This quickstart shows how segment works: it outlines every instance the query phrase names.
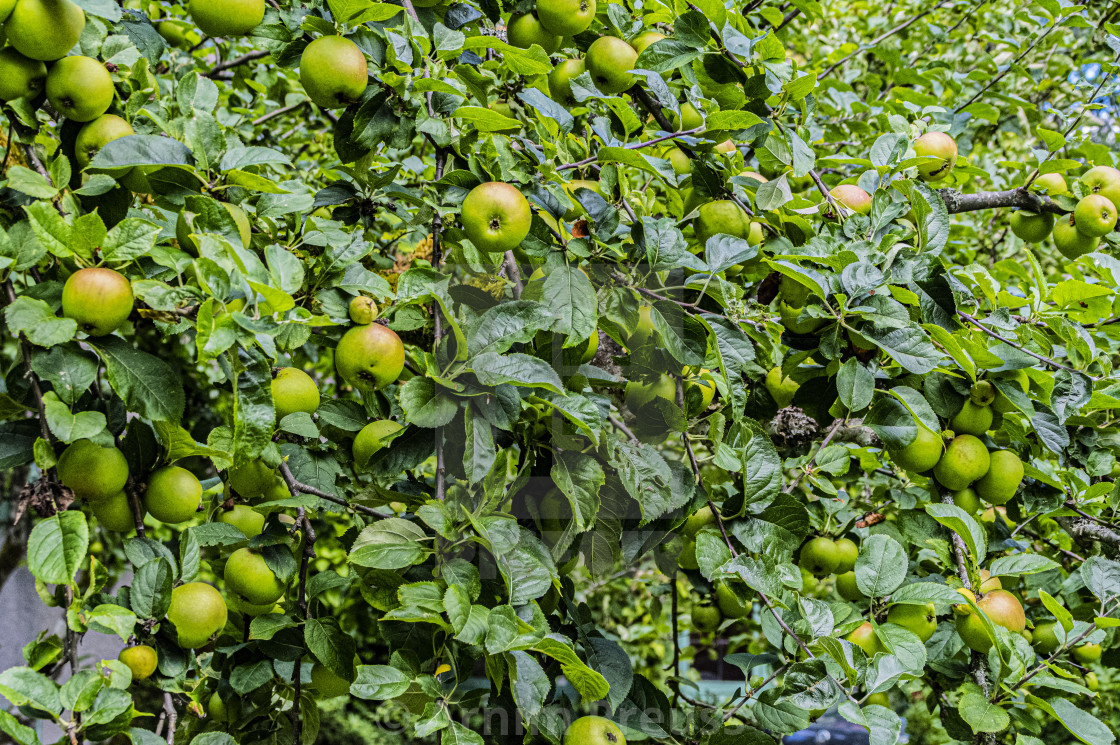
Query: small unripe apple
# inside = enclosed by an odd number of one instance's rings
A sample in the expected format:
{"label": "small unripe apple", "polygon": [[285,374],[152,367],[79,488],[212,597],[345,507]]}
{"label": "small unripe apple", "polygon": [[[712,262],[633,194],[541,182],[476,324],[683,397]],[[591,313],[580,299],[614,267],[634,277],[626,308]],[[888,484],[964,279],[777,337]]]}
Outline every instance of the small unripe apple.
{"label": "small unripe apple", "polygon": [[490,182],[474,187],[464,200],[461,209],[461,219],[464,231],[475,247],[481,251],[489,253],[502,253],[517,247],[528,234],[532,219],[532,212],[526,199],[516,187],[504,182]]}
{"label": "small unripe apple", "polygon": [[240,597],[254,604],[264,604],[273,603],[284,594],[285,586],[268,566],[263,556],[248,548],[241,548],[232,553],[226,563],[224,571],[224,577],[227,588]]}
{"label": "small unripe apple", "polygon": [[628,71],[635,68],[638,55],[637,51],[622,39],[610,36],[601,36],[592,43],[585,54],[585,63],[594,84],[605,95],[616,95],[632,87],[636,78]]}
{"label": "small unripe apple", "polygon": [[1010,215],[1010,226],[1013,233],[1021,239],[1028,243],[1039,243],[1045,240],[1052,232],[1055,222],[1055,216],[1050,213],[1036,213],[1025,210],[1018,210]]}
{"label": "small unripe apple", "polygon": [[372,323],[378,316],[378,308],[374,300],[366,296],[359,295],[351,299],[348,310],[351,321],[356,324],[365,325]]}
{"label": "small unripe apple", "polygon": [[536,14],[543,28],[550,33],[562,37],[570,37],[585,31],[591,24],[596,14],[596,0],[538,0],[536,7]]}
{"label": "small unripe apple", "polygon": [[396,381],[404,368],[405,357],[403,344],[397,334],[387,327],[376,323],[351,327],[341,338],[335,350],[335,367],[345,382],[364,393],[380,389]]}
{"label": "small unripe apple", "polygon": [[224,627],[227,619],[227,608],[223,597],[213,586],[200,582],[191,582],[174,588],[171,593],[171,600],[167,613],[167,619],[174,625],[180,647],[187,649],[197,649],[207,644],[212,636]]}
{"label": "small unripe apple", "polygon": [[364,426],[354,439],[352,450],[355,464],[359,470],[366,468],[371,457],[384,447],[383,439],[399,431],[403,428],[398,422],[386,419],[374,421]]}
{"label": "small unripe apple", "polygon": [[275,408],[277,421],[282,420],[287,415],[298,412],[313,413],[317,410],[320,403],[320,393],[313,379],[305,372],[296,368],[288,367],[280,370],[271,382],[271,392]]}
{"label": "small unripe apple", "polygon": [[122,650],[118,656],[118,660],[126,665],[131,671],[133,680],[143,680],[149,677],[155,672],[158,662],[158,656],[155,649],[146,645],[136,645]]}

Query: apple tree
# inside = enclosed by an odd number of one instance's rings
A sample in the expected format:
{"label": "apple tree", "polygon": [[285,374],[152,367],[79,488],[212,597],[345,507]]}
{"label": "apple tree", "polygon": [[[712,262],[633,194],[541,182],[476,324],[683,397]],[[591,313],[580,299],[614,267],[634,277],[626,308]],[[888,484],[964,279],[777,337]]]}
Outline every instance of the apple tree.
{"label": "apple tree", "polygon": [[[661,2],[375,0],[0,0],[0,272],[4,322],[0,455],[13,521],[4,548],[34,574],[39,598],[66,621],[23,647],[25,664],[0,672],[0,728],[12,742],[299,743],[330,741],[347,714],[398,731],[388,742],[767,744],[806,727],[826,711],[867,730],[872,745],[918,742],[1113,744],[1120,722],[1120,489],[1119,173],[1115,151],[1120,5],[1047,0]],[[698,684],[703,666],[717,663],[739,685],[725,698]],[[101,661],[79,654],[90,634],[120,640],[120,657]]]}

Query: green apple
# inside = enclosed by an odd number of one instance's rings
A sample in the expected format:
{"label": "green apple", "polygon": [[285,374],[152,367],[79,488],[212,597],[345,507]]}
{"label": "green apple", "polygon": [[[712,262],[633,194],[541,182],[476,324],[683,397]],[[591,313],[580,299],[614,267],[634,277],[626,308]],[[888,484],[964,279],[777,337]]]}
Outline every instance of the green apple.
{"label": "green apple", "polygon": [[312,102],[324,109],[343,108],[359,100],[367,87],[368,79],[367,61],[364,53],[353,41],[341,36],[323,36],[314,40],[303,50],[300,60],[300,81]]}
{"label": "green apple", "polygon": [[9,44],[25,56],[35,60],[50,61],[61,59],[78,43],[85,25],[85,14],[82,8],[69,0],[17,0],[4,25],[4,30]]}
{"label": "green apple", "polygon": [[632,38],[630,42],[632,47],[640,54],[645,51],[648,47],[657,42],[668,37],[655,31],[646,30],[641,32]]}
{"label": "green apple", "polygon": [[520,14],[515,12],[510,18],[507,24],[507,40],[510,45],[523,49],[529,49],[535,44],[539,46],[549,55],[555,53],[559,47],[562,37],[546,31],[535,13]]}
{"label": "green apple", "polygon": [[350,328],[341,338],[335,350],[335,368],[347,384],[364,393],[375,391],[395,382],[403,371],[405,358],[403,344],[395,332],[383,325],[374,323]]}
{"label": "green apple", "polygon": [[565,212],[564,219],[568,221],[572,221],[586,214],[586,210],[578,200],[575,194],[577,189],[587,189],[606,199],[607,197],[603,190],[599,180],[575,179],[567,182],[563,185],[563,189],[568,196],[573,205]]}
{"label": "green apple", "polygon": [[773,367],[768,372],[763,383],[780,410],[790,406],[796,393],[800,386],[793,378],[783,375],[781,367]]}
{"label": "green apple", "polygon": [[597,716],[585,716],[577,719],[570,724],[564,733],[561,745],[626,745],[626,739],[618,725],[608,719]]}
{"label": "green apple", "polygon": [[266,604],[276,602],[284,593],[286,585],[279,579],[260,554],[248,548],[240,548],[232,553],[225,564],[224,579],[227,588],[239,597],[253,604]]}
{"label": "green apple", "polygon": [[812,317],[801,318],[803,307],[789,304],[782,299],[779,303],[779,317],[783,326],[793,334],[804,335],[812,334],[828,323],[828,319]]}
{"label": "green apple", "polygon": [[705,506],[688,517],[682,527],[681,534],[690,538],[694,538],[699,531],[705,527],[716,524],[716,517],[710,506]]}
{"label": "green apple", "polygon": [[1110,166],[1095,166],[1082,175],[1079,180],[1086,188],[1088,194],[1098,194],[1110,200],[1116,208],[1120,211],[1120,171]]}
{"label": "green apple", "polygon": [[[1070,193],[1064,177],[1059,173],[1050,173],[1038,176],[1030,185],[1030,190],[1034,192],[1043,193],[1051,197]],[[1120,171],[1117,173],[1118,185],[1120,185]]]}
{"label": "green apple", "polygon": [[675,173],[679,175],[685,175],[691,173],[691,158],[684,153],[681,149],[675,146],[671,146],[664,151],[663,157],[669,161],[673,168]]}
{"label": "green apple", "polygon": [[865,622],[845,637],[847,641],[860,648],[866,653],[869,658],[873,658],[876,654],[887,651],[876,635],[874,628],[870,622]]}
{"label": "green apple", "polygon": [[550,33],[560,37],[573,36],[588,29],[596,14],[596,0],[538,0],[536,8],[536,14],[543,28]]}
{"label": "green apple", "polygon": [[851,602],[858,602],[866,598],[859,589],[856,576],[853,570],[837,575],[835,581],[835,588],[837,592],[842,598]]}
{"label": "green apple", "polygon": [[312,414],[317,410],[320,402],[320,394],[314,380],[305,372],[296,368],[288,367],[280,370],[273,379],[271,383],[271,391],[276,413],[277,422],[292,413],[301,412]]}
{"label": "green apple", "polygon": [[843,537],[838,539],[834,542],[837,552],[838,559],[834,572],[839,575],[852,571],[858,558],[859,549],[856,543],[849,538]]}
{"label": "green apple", "polygon": [[970,399],[965,399],[961,409],[950,419],[949,428],[956,434],[969,434],[979,437],[984,435],[991,427],[993,420],[994,414],[989,405],[978,405]]}
{"label": "green apple", "polygon": [[[0,0],[0,25],[8,18],[15,6],[17,0]],[[0,30],[0,44],[4,43],[4,39],[2,30]]]}
{"label": "green apple", "polygon": [[973,435],[963,434],[955,437],[949,444],[941,458],[933,468],[934,475],[938,482],[951,491],[957,491],[965,488],[987,473],[990,463],[990,457],[987,449],[981,441]]}
{"label": "green apple", "polygon": [[517,247],[528,234],[532,219],[532,212],[526,199],[515,186],[502,182],[488,182],[473,188],[462,203],[461,216],[464,231],[477,249],[489,253],[502,253]]}
{"label": "green apple", "polygon": [[585,54],[585,63],[594,84],[605,95],[615,95],[627,90],[634,85],[636,77],[628,71],[635,68],[638,52],[624,40],[614,36],[601,36],[592,43]]}
{"label": "green apple", "polygon": [[379,311],[375,301],[367,296],[360,295],[351,299],[348,308],[348,315],[353,323],[361,325],[370,324],[378,317]]}
{"label": "green apple", "polygon": [[[976,603],[992,623],[1003,627],[1013,633],[1021,633],[1026,627],[1025,615],[1021,604],[1015,596],[1004,590],[995,590],[984,595]],[[980,653],[986,654],[992,645],[983,621],[970,607],[966,605],[967,612],[958,613],[956,623],[958,633],[969,648]]]}
{"label": "green apple", "polygon": [[74,442],[64,450],[57,463],[57,472],[60,482],[73,491],[76,497],[92,502],[108,498],[117,494],[125,487],[129,474],[129,468],[125,457],[120,450],[112,446],[101,446],[88,439],[82,439]]}
{"label": "green apple", "polygon": [[917,422],[917,433],[914,440],[909,444],[899,449],[892,449],[888,450],[892,460],[899,467],[914,473],[923,473],[934,467],[942,458],[944,443],[940,435],[931,431],[921,424]]}
{"label": "green apple", "polygon": [[135,520],[127,493],[123,489],[110,496],[91,502],[90,506],[92,512],[102,527],[109,531],[125,533],[132,531],[135,527]]}
{"label": "green apple", "polygon": [[241,531],[248,539],[260,534],[263,530],[265,519],[264,515],[243,504],[237,504],[229,509],[220,509],[215,517],[216,521],[231,525]]}
{"label": "green apple", "polygon": [[706,245],[708,240],[718,234],[725,234],[748,241],[751,235],[752,225],[749,215],[745,212],[734,202],[730,200],[716,200],[701,205],[693,225],[697,241],[702,245]]}
{"label": "green apple", "polygon": [[193,517],[201,504],[202,486],[198,479],[189,470],[176,466],[166,466],[155,471],[149,476],[143,502],[148,513],[161,522],[174,524],[183,522]]}
{"label": "green apple", "polygon": [[711,605],[693,605],[691,611],[692,627],[696,630],[703,633],[711,632],[716,630],[722,622],[723,616],[718,607]]}
{"label": "green apple", "polygon": [[907,629],[920,638],[922,642],[928,641],[935,631],[937,626],[936,611],[935,605],[931,603],[926,605],[893,604],[888,608],[887,622]]}
{"label": "green apple", "polygon": [[663,372],[659,377],[650,382],[645,382],[633,380],[626,384],[626,404],[632,411],[636,411],[640,408],[647,405],[656,398],[660,398],[672,403],[676,401],[676,381],[672,376]]}
{"label": "green apple", "polygon": [[819,536],[808,541],[801,548],[798,566],[809,571],[816,577],[823,577],[833,573],[839,564],[841,559],[840,553],[834,541],[824,536]]}
{"label": "green apple", "polygon": [[47,77],[46,90],[48,101],[60,113],[69,119],[79,122],[88,122],[104,114],[113,102],[115,91],[111,76],[103,64],[89,57],[76,55],[62,58],[52,66]]}
{"label": "green apple", "polygon": [[1044,657],[1048,657],[1058,650],[1061,645],[1056,633],[1057,622],[1044,622],[1036,624],[1032,636],[1032,645],[1038,654]]}
{"label": "green apple", "polygon": [[363,427],[355,437],[352,447],[353,458],[358,469],[364,469],[368,464],[370,458],[384,447],[384,439],[404,428],[393,420],[384,419],[371,422]]}
{"label": "green apple", "polygon": [[840,184],[828,192],[838,203],[856,213],[864,215],[869,215],[872,207],[872,197],[862,188],[853,184]]}
{"label": "green apple", "polygon": [[1102,648],[1100,644],[1080,644],[1071,650],[1072,656],[1076,662],[1082,665],[1086,665],[1094,663],[1100,660],[1103,652]]}
{"label": "green apple", "polygon": [[965,489],[954,491],[952,494],[954,504],[962,509],[970,515],[975,515],[981,510],[982,506],[979,496],[974,489],[970,487],[963,488]]}
{"label": "green apple", "polygon": [[1024,476],[1024,464],[1014,452],[1007,450],[997,450],[990,453],[990,461],[988,470],[975,484],[976,493],[988,502],[995,505],[1004,505],[1013,498]]}
{"label": "green apple", "polygon": [[1100,238],[1083,234],[1075,225],[1073,215],[1068,218],[1064,217],[1056,222],[1052,234],[1055,246],[1062,255],[1070,260],[1074,260],[1081,256],[1096,251],[1100,243]]}
{"label": "green apple", "polygon": [[171,593],[171,599],[166,618],[174,625],[180,647],[187,649],[197,649],[207,644],[212,636],[224,627],[227,619],[227,608],[223,597],[213,586],[200,582],[191,582],[174,588]]}
{"label": "green apple", "polygon": [[280,476],[275,470],[268,467],[263,461],[258,459],[232,468],[228,474],[228,484],[238,494],[248,499],[253,499],[265,496],[273,492],[276,487],[283,487],[286,491],[286,486]]}
{"label": "green apple", "polygon": [[86,169],[96,154],[108,143],[117,139],[134,134],[132,127],[127,121],[117,115],[105,114],[85,124],[78,132],[75,142],[75,156],[79,169]]}
{"label": "green apple", "polygon": [[70,275],[63,287],[62,296],[62,307],[63,315],[76,321],[80,330],[91,336],[102,336],[112,333],[124,323],[133,309],[134,297],[129,280],[114,270],[102,267],[89,267],[77,271]]}
{"label": "green apple", "polygon": [[715,592],[717,605],[724,617],[736,619],[744,618],[750,615],[751,611],[751,605],[743,602],[729,585],[725,582],[720,582],[715,585]]}
{"label": "green apple", "polygon": [[202,32],[211,37],[230,37],[245,36],[263,21],[265,10],[265,0],[189,0],[188,10],[194,22]]}
{"label": "green apple", "polygon": [[207,701],[207,713],[208,717],[217,722],[224,722],[228,721],[229,713],[227,705],[223,700],[218,692],[214,692]]}
{"label": "green apple", "polygon": [[956,163],[958,156],[958,148],[953,138],[944,132],[927,132],[916,140],[913,147],[917,156],[926,156],[927,160],[916,168],[924,181],[935,181],[943,179],[950,174]]}
{"label": "green apple", "polygon": [[557,64],[548,75],[548,85],[551,96],[559,103],[569,106],[576,103],[572,93],[571,81],[584,72],[585,68],[584,60],[580,58],[564,60]]}
{"label": "green apple", "polygon": [[43,91],[48,74],[46,66],[42,61],[32,59],[22,54],[13,47],[0,48],[0,103],[21,99],[34,99]]}
{"label": "green apple", "polygon": [[121,650],[118,656],[118,660],[126,665],[131,670],[133,681],[148,679],[155,671],[158,664],[158,656],[155,649],[146,645],[137,645]]}
{"label": "green apple", "polygon": [[1088,237],[1101,237],[1112,231],[1116,225],[1118,213],[1116,207],[1110,199],[1098,194],[1091,194],[1078,201],[1073,213],[1076,229]]}
{"label": "green apple", "polygon": [[1021,239],[1028,243],[1042,243],[1051,233],[1055,223],[1055,216],[1051,213],[1036,213],[1025,210],[1018,210],[1010,215],[1010,226],[1013,233]]}

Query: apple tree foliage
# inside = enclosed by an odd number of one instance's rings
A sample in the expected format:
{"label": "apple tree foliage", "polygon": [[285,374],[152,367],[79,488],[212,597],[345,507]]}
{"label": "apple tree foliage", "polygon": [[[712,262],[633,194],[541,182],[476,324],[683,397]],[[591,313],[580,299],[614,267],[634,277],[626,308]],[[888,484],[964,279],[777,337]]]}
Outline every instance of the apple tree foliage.
{"label": "apple tree foliage", "polygon": [[[633,742],[772,743],[832,707],[881,745],[898,742],[903,713],[928,742],[1111,744],[1120,725],[1120,562],[1120,383],[1114,370],[1120,339],[1120,239],[1113,231],[1076,259],[1009,229],[1011,213],[1025,209],[1061,225],[1083,197],[1113,185],[1080,180],[1091,166],[1115,166],[1116,6],[1053,0],[599,2],[591,26],[548,51],[508,44],[503,23],[535,3],[269,0],[263,21],[244,36],[206,38],[185,8],[170,2],[81,0],[86,22],[75,52],[103,62],[116,90],[111,110],[135,132],[102,145],[84,169],[75,152],[80,129],[37,94],[4,102],[0,221],[4,329],[0,451],[15,515],[30,527],[25,559],[45,603],[62,607],[67,630],[27,645],[25,665],[0,672],[0,729],[19,744],[37,743],[36,722],[56,722],[67,742],[314,743],[330,692],[391,712],[414,742],[560,742],[567,721],[589,711],[613,718]],[[939,453],[952,424],[977,431],[982,451],[1011,450],[1025,471],[1001,505],[958,494],[893,458],[929,432]],[[59,456],[81,439],[121,449],[135,530],[110,530],[59,478]],[[336,373],[334,353],[359,295],[404,342],[406,370],[392,385],[358,392]],[[351,105],[327,111],[309,102],[300,78],[301,53],[314,38],[339,34],[353,40],[368,62],[368,86]],[[475,186],[494,180],[514,185],[534,209],[528,235],[508,254],[481,251],[464,232],[460,205]],[[62,307],[62,286],[78,268],[109,267],[129,279],[136,306],[112,335],[88,336]],[[286,589],[278,604],[253,609],[227,588],[224,563],[248,536],[219,517],[238,504],[267,519],[248,544]],[[174,587],[205,582],[224,592],[229,618],[208,645],[182,650],[168,612]],[[197,474],[204,490],[197,516],[173,526],[142,515],[151,473],[171,463]],[[648,31],[635,62],[596,60],[631,87],[605,96],[590,73],[576,69],[568,99],[548,74],[605,35],[633,41]],[[156,650],[159,667],[143,681],[121,662],[77,659],[79,636],[106,633]],[[277,418],[270,379],[283,366],[310,372],[323,398],[318,408]],[[960,152],[954,166],[927,182],[915,143],[924,132],[948,132]],[[725,699],[698,689],[694,665],[714,656],[743,684]],[[401,424],[362,465],[351,442],[371,420]],[[231,484],[231,470],[259,467],[282,487],[254,499]],[[989,576],[1025,611],[1022,624],[995,610]],[[838,184],[858,185],[871,200],[861,205],[827,195]],[[968,404],[996,415],[977,428],[954,417]],[[838,574],[833,541],[843,537],[859,548]],[[704,218],[713,201],[731,212]]]}

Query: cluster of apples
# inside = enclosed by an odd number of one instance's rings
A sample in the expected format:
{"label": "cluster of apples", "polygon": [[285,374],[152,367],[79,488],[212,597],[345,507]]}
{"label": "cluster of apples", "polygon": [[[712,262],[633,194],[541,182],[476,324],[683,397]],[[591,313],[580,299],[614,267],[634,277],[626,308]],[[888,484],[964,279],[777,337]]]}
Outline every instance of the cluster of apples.
{"label": "cluster of apples", "polygon": [[[1069,215],[1056,218],[1053,213],[1018,210],[1010,215],[1010,227],[1013,233],[1027,243],[1038,244],[1052,236],[1054,245],[1063,256],[1071,260],[1096,250],[1102,237],[1115,229],[1120,207],[1120,171],[1110,166],[1093,166],[1077,179],[1077,192],[1082,195]],[[1073,196],[1063,176],[1057,172],[1038,176],[1029,187],[1051,197]]]}
{"label": "cluster of apples", "polygon": [[[949,421],[949,429],[944,433],[934,432],[916,420],[917,434],[911,443],[903,447],[889,450],[892,461],[907,471],[918,474],[931,472],[937,483],[952,493],[954,503],[970,514],[980,512],[983,499],[994,506],[1004,505],[1014,497],[1024,477],[1024,465],[1016,453],[1005,449],[989,449],[981,439],[992,428],[995,416],[1010,410],[1012,406],[990,381],[980,380],[975,383],[960,409]],[[1027,390],[1030,380],[1020,371],[1014,378]]]}

